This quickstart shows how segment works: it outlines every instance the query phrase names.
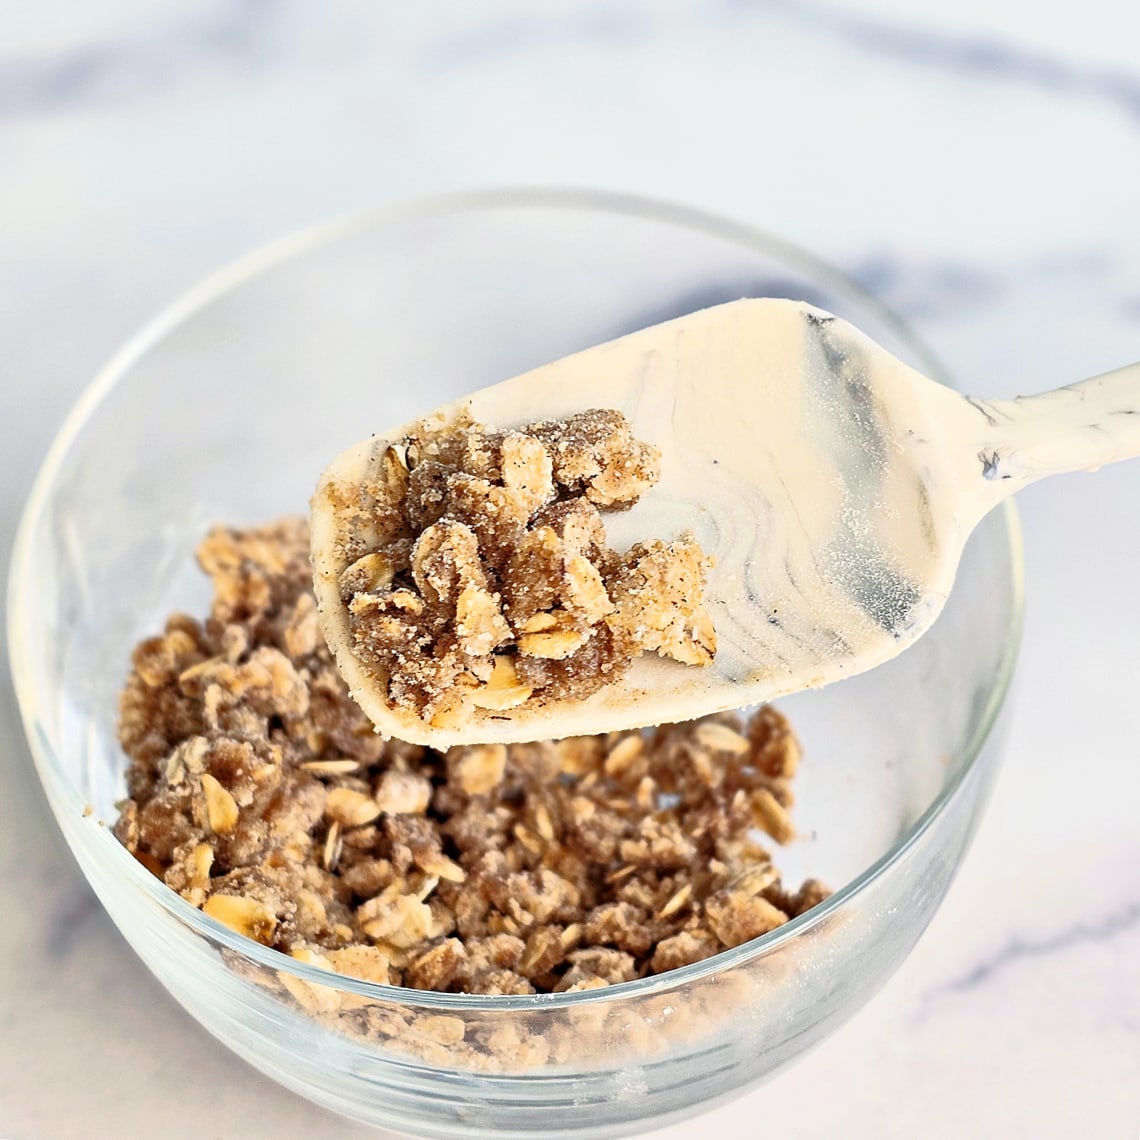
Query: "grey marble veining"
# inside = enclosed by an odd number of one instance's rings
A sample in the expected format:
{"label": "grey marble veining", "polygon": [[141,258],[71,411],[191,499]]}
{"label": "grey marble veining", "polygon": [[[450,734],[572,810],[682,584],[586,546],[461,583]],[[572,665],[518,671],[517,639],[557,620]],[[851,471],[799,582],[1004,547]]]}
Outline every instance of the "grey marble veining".
{"label": "grey marble veining", "polygon": [[[841,6],[789,0],[730,0],[736,3],[805,24],[816,32],[843,40],[862,52],[894,60],[913,68],[932,69],[956,75],[970,82],[1019,84],[1053,96],[1099,98],[1140,125],[1140,74],[1114,66],[1091,66],[1073,62],[1061,55],[1028,48],[1012,39],[985,34],[957,35],[933,31],[916,22],[894,21],[857,11],[845,12]],[[1121,34],[1129,34],[1125,23]]]}
{"label": "grey marble veining", "polygon": [[136,102],[176,89],[203,72],[242,72],[269,62],[282,0],[239,0],[203,15],[174,18],[166,26],[134,36],[112,37],[72,47],[62,52],[38,55],[0,52],[0,118],[63,114],[69,109]]}
{"label": "grey marble veining", "polygon": [[1123,941],[1140,927],[1140,902],[1132,902],[1095,922],[1081,921],[1064,927],[1050,935],[1033,938],[1016,937],[990,956],[975,963],[967,972],[944,982],[926,993],[914,1014],[916,1020],[931,1016],[940,1000],[989,983],[1007,969],[1016,969],[1023,959],[1049,956],[1088,942],[1105,943]]}

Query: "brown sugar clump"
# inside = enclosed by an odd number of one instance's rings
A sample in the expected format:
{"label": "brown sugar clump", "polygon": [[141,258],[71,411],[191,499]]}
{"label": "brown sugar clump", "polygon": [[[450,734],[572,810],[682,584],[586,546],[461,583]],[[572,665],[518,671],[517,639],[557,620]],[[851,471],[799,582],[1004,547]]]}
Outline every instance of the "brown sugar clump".
{"label": "brown sugar clump", "polygon": [[[252,530],[213,529],[199,547],[199,561],[213,579],[214,600],[205,621],[176,614],[162,633],[139,644],[121,697],[120,738],[131,762],[116,836],[141,862],[190,903],[244,935],[303,961],[364,979],[438,991],[498,994],[572,991],[617,983],[693,963],[774,928],[827,897],[818,881],[786,889],[759,833],[782,843],[791,836],[792,777],[800,752],[787,721],[769,706],[746,721],[731,713],[657,729],[523,744],[457,747],[441,752],[381,738],[350,697],[322,640],[315,635],[305,522],[287,520]],[[282,984],[302,1007],[327,1015],[339,1009],[337,991],[304,983],[282,971]],[[550,464],[588,485],[596,473],[586,444],[549,448]],[[419,562],[424,589],[451,590],[460,576],[450,555],[425,554]],[[554,512],[551,528],[588,546],[592,515],[579,502]],[[632,590],[655,573],[652,562],[642,571],[626,565],[613,580]],[[613,477],[600,493],[617,502],[632,484]],[[479,439],[479,453],[503,463],[513,453]],[[655,633],[668,640],[676,632],[658,624]]]}
{"label": "brown sugar clump", "polygon": [[634,658],[652,652],[695,667],[712,663],[717,639],[704,602],[710,559],[688,538],[639,544],[623,555],[608,548],[602,512],[627,509],[658,481],[660,456],[656,448],[635,439],[622,413],[595,408],[564,421],[544,421],[501,433],[472,422],[423,421],[401,442],[377,451],[360,482],[333,479],[320,489],[336,520],[339,599],[347,611],[351,653],[385,692],[388,703],[438,727],[456,726],[478,709],[499,713],[532,701],[581,699],[623,676]]}

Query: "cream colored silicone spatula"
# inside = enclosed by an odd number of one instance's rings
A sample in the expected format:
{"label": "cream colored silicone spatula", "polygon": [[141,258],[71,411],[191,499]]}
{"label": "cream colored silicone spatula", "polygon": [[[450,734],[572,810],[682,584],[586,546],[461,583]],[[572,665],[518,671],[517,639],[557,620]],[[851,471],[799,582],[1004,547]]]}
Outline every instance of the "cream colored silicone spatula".
{"label": "cream colored silicone spatula", "polygon": [[[692,667],[648,655],[637,660],[624,678],[585,700],[522,705],[506,712],[477,711],[461,728],[433,728],[408,711],[388,706],[384,689],[353,655],[334,541],[335,505],[317,488],[311,518],[316,593],[324,632],[353,695],[383,734],[440,747],[461,743],[546,739],[672,722],[763,701],[859,673],[900,653],[930,626],[946,601],[965,541],[980,519],[1005,497],[1044,475],[1089,469],[1140,455],[1140,363],[1051,392],[999,402],[968,398],[914,371],[842,320],[798,302],[758,298],[721,305],[630,334],[482,390],[447,408],[499,429],[601,407],[623,411],[637,436],[662,449],[661,480],[630,512],[605,517],[611,547],[621,550],[646,537],[670,539],[689,531],[716,560],[708,587],[719,646],[712,666]],[[321,480],[358,480],[387,443],[408,434],[399,426],[351,447],[333,461]]]}

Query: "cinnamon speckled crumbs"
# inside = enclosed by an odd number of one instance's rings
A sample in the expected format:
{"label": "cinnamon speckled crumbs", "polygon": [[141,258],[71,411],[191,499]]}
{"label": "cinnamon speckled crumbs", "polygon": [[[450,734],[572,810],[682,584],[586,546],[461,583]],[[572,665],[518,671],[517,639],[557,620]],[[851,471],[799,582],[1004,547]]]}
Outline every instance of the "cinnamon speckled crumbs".
{"label": "cinnamon speckled crumbs", "polygon": [[[656,729],[506,746],[454,747],[443,753],[380,737],[349,695],[317,627],[304,520],[288,519],[247,530],[216,528],[200,543],[198,560],[213,582],[213,602],[205,620],[175,614],[160,635],[138,644],[120,700],[120,739],[129,759],[127,792],[114,832],[129,851],[184,899],[233,929],[298,960],[369,980],[434,991],[494,994],[576,991],[623,982],[690,964],[770,930],[826,898],[827,890],[813,879],[794,889],[785,885],[761,835],[780,845],[793,837],[791,784],[801,753],[784,716],[767,706],[748,719],[728,714]],[[281,982],[305,1009],[342,1000],[281,973]]]}
{"label": "cinnamon speckled crumbs", "polygon": [[636,657],[651,652],[694,667],[711,664],[716,648],[715,630],[703,600],[711,561],[692,538],[641,542],[622,555],[608,547],[602,513],[630,508],[659,479],[659,450],[635,438],[621,412],[594,408],[562,421],[539,421],[511,431],[495,431],[466,419],[421,421],[406,438],[376,448],[361,477],[324,479],[315,499],[336,522],[334,549],[326,553],[339,571],[340,602],[346,608],[351,652],[390,704],[442,729],[463,724],[478,710],[500,713],[528,703],[585,698],[622,677]]}

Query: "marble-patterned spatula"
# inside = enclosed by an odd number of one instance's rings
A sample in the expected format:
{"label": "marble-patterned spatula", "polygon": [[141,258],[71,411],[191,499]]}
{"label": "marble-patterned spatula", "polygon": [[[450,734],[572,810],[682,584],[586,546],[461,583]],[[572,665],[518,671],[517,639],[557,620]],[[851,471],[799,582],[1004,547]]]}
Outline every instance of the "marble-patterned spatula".
{"label": "marble-patterned spatula", "polygon": [[[384,734],[431,745],[554,738],[671,722],[756,703],[859,673],[897,655],[929,628],[948,596],[965,541],[981,518],[1002,499],[1042,476],[1097,467],[1140,455],[1140,363],[1051,392],[999,402],[967,398],[906,366],[845,321],[798,302],[752,298],[710,308],[608,342],[477,392],[447,409],[501,429],[598,407],[620,409],[637,435],[662,449],[662,479],[630,512],[606,516],[610,545],[621,550],[642,538],[672,538],[689,531],[716,560],[708,586],[719,647],[713,665],[698,669],[648,655],[637,660],[626,676],[587,699],[474,715],[462,728],[436,728],[387,703],[383,689],[353,656],[346,609],[339,595],[333,507],[319,492],[312,501],[314,580],[323,629],[354,696]],[[386,441],[370,438],[341,453],[321,479],[358,479]],[[408,428],[396,428],[385,437],[399,440]]]}

